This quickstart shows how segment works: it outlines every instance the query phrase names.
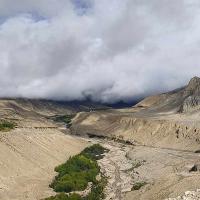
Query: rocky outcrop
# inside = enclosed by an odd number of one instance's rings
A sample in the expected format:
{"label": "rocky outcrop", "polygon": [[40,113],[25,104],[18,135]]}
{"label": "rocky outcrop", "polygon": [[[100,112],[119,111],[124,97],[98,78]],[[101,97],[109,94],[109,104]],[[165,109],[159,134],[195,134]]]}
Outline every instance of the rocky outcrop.
{"label": "rocky outcrop", "polygon": [[152,110],[155,112],[166,111],[171,111],[183,113],[194,111],[199,109],[200,107],[200,78],[198,77],[194,77],[189,81],[188,85],[182,88],[177,89],[170,92],[150,97],[148,97],[136,105],[136,107],[141,107],[146,108],[147,111]]}
{"label": "rocky outcrop", "polygon": [[184,91],[184,95],[187,96],[196,95],[200,95],[200,79],[199,77],[195,77],[191,79],[189,83],[185,88]]}
{"label": "rocky outcrop", "polygon": [[188,112],[196,110],[200,108],[200,96],[196,96],[192,95],[194,96],[190,96],[185,99],[181,107],[180,111],[183,112]]}
{"label": "rocky outcrop", "polygon": [[200,108],[200,78],[196,77],[195,77],[191,79],[188,85],[184,90],[183,96],[184,100],[181,106],[180,111],[183,112],[188,112],[192,111],[197,110]]}
{"label": "rocky outcrop", "polygon": [[189,171],[190,172],[199,172],[200,170],[200,164],[198,164],[200,163],[196,164],[193,166],[192,167]]}

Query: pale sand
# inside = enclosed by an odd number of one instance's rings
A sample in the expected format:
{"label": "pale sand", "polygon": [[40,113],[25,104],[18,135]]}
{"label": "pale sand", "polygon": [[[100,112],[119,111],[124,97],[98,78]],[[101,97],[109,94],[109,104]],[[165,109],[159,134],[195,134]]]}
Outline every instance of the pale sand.
{"label": "pale sand", "polygon": [[67,160],[71,156],[80,152],[84,148],[89,144],[85,141],[68,136],[62,133],[55,129],[47,129],[49,128],[41,129],[28,129],[25,128],[21,129],[17,129],[11,132],[4,133],[0,133],[0,200],[38,200],[42,198],[47,197],[55,194],[48,186],[51,182],[55,175],[54,169],[57,165],[61,164]]}

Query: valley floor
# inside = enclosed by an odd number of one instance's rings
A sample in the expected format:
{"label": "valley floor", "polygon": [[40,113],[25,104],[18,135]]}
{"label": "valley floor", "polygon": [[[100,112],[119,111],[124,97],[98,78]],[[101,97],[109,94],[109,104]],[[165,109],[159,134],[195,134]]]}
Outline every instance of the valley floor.
{"label": "valley floor", "polygon": [[[191,168],[200,161],[200,154],[188,151],[181,151],[172,149],[148,147],[146,146],[136,146],[124,144],[108,140],[99,140],[93,139],[90,141],[99,143],[110,150],[100,163],[104,173],[109,177],[106,192],[107,196],[106,200],[164,200],[166,199],[184,195],[185,191],[195,191],[200,188],[200,172],[190,172]],[[141,184],[141,188],[138,190],[134,190],[133,186],[137,184]]]}
{"label": "valley floor", "polygon": [[[124,144],[104,139],[85,139],[74,136],[66,135],[62,133],[57,129],[45,128],[36,129],[24,128],[18,128],[10,132],[0,133],[0,199],[5,200],[38,200],[55,194],[48,186],[55,175],[54,167],[66,161],[69,156],[77,154],[84,148],[90,144],[98,142],[105,147],[111,150],[99,163],[104,173],[109,177],[108,181],[108,185],[106,189],[107,199],[120,200],[163,200],[170,197],[176,197],[184,194],[185,191],[193,191],[200,188],[200,172],[189,172],[193,165],[200,161],[200,155],[189,151],[181,151],[162,148],[156,148],[144,146],[136,146]],[[132,187],[136,183],[147,183],[138,190],[131,191]]]}

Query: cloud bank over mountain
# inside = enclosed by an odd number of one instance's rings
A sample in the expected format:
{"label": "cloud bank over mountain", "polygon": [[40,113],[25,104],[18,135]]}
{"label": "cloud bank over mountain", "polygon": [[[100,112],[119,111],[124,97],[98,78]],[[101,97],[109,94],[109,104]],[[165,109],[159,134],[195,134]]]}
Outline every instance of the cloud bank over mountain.
{"label": "cloud bank over mountain", "polygon": [[184,85],[193,76],[200,74],[200,2],[196,0],[150,0],[44,0],[14,0],[0,0],[0,97],[17,97],[44,98],[68,100],[80,100],[86,97],[105,102],[111,102],[121,100],[128,100],[158,92],[165,91]]}

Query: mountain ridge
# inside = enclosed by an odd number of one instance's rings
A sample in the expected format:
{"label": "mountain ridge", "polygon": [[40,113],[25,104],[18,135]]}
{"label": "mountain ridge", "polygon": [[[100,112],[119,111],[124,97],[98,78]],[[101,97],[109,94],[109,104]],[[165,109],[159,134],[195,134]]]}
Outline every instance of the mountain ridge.
{"label": "mountain ridge", "polygon": [[166,93],[164,93],[157,95],[151,96],[146,98],[134,106],[135,107],[140,107],[149,110],[154,110],[155,112],[166,111],[174,111],[174,113],[180,112],[181,113],[193,111],[199,109],[200,103],[200,78],[198,77],[193,77],[186,86],[176,89]]}

